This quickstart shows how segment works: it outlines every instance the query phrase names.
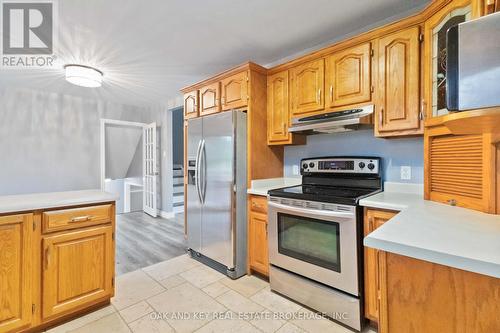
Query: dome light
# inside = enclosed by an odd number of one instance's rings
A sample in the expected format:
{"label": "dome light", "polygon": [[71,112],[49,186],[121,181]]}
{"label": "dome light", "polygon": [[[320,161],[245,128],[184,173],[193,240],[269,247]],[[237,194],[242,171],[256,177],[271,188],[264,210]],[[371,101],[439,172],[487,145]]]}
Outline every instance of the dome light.
{"label": "dome light", "polygon": [[65,71],[65,75],[66,81],[79,86],[92,88],[99,87],[102,85],[103,72],[95,68],[88,66],[84,65],[72,64],[68,64],[64,66]]}

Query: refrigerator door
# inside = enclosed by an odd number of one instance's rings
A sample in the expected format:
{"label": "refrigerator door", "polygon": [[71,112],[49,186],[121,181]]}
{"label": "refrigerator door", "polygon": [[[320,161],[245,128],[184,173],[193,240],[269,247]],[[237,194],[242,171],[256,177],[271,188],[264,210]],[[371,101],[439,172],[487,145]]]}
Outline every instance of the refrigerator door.
{"label": "refrigerator door", "polygon": [[222,264],[230,269],[234,268],[234,259],[232,239],[232,225],[234,213],[233,209],[234,201],[233,195],[234,175],[234,158],[235,154],[234,139],[233,112],[225,112],[220,114],[203,117],[203,137],[204,143],[201,153],[201,178],[200,182],[202,191],[203,210],[202,221],[202,249],[201,254]]}
{"label": "refrigerator door", "polygon": [[198,252],[201,252],[201,234],[202,212],[202,204],[201,191],[199,187],[199,179],[201,175],[199,171],[200,165],[199,161],[203,136],[202,130],[203,118],[197,118],[188,120],[187,162],[188,173],[187,186],[187,197],[186,204],[188,247]]}

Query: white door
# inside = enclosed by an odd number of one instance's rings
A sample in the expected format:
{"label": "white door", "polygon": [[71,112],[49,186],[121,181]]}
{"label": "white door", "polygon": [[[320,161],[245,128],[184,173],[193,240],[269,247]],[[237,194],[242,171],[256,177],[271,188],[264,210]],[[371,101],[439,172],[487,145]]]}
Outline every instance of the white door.
{"label": "white door", "polygon": [[143,161],[144,159],[143,168],[144,181],[143,202],[143,211],[148,214],[154,217],[157,217],[157,184],[159,172],[158,171],[157,148],[157,134],[156,123],[152,123],[145,126],[143,130]]}

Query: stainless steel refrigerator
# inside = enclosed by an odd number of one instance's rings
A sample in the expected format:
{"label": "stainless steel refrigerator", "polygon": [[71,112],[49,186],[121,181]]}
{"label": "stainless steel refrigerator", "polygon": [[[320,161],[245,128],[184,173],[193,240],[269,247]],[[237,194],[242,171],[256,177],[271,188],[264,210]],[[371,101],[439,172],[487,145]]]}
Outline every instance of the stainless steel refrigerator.
{"label": "stainless steel refrigerator", "polygon": [[187,196],[186,206],[188,247],[192,257],[233,278],[237,278],[246,274],[247,250],[246,186],[247,178],[246,152],[247,148],[247,116],[245,112],[235,110],[188,120],[187,161],[188,165]]}

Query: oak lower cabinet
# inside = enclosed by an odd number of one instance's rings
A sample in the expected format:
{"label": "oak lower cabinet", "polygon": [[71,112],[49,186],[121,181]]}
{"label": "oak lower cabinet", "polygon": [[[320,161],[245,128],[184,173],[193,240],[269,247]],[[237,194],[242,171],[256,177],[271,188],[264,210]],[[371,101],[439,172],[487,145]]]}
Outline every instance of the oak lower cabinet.
{"label": "oak lower cabinet", "polygon": [[114,249],[112,236],[113,232],[112,225],[95,228],[68,232],[51,236],[43,237],[43,295],[43,318],[47,319],[83,307],[90,302],[112,296],[113,289],[113,255]]}
{"label": "oak lower cabinet", "polygon": [[323,110],[325,106],[324,95],[324,74],[325,72],[324,59],[322,58],[298,66],[291,69],[291,77],[290,81],[291,87],[291,104],[292,116],[297,116]]}
{"label": "oak lower cabinet", "polygon": [[267,197],[261,196],[250,196],[249,199],[248,233],[249,267],[250,271],[255,271],[263,275],[268,276],[269,272],[268,237],[267,226]]}
{"label": "oak lower cabinet", "polygon": [[301,144],[305,144],[305,136],[296,134],[289,133],[288,129],[290,125],[289,94],[289,71],[284,71],[268,76],[267,79],[267,139],[268,145]]}
{"label": "oak lower cabinet", "polygon": [[34,280],[34,272],[33,267],[35,255],[33,250],[34,246],[33,237],[33,214],[24,214],[5,216],[0,216],[0,332],[9,332],[21,330],[30,327],[33,315],[32,312],[34,302],[32,292]]}
{"label": "oak lower cabinet", "polygon": [[[115,206],[114,202],[103,202],[90,205],[35,210],[28,212],[0,214],[0,333],[38,332],[56,324],[73,319],[77,316],[89,310],[109,304],[111,298],[114,294]],[[66,197],[71,197],[71,192],[65,192]]]}
{"label": "oak lower cabinet", "polygon": [[230,76],[221,80],[221,102],[223,111],[228,110],[240,108],[246,106],[248,103],[248,88],[249,76],[248,71],[244,71]]}
{"label": "oak lower cabinet", "polygon": [[[383,252],[372,248],[364,247],[364,261],[365,309],[365,317],[378,324],[380,311],[380,295],[382,286],[379,277],[383,262],[381,261]],[[364,237],[379,227],[397,214],[397,212],[365,208],[364,225]]]}
{"label": "oak lower cabinet", "polygon": [[420,29],[418,25],[386,36],[379,39],[378,44],[378,68],[379,78],[377,87],[379,99],[376,107],[375,128],[377,136],[395,136],[415,134],[423,134],[422,122],[423,118],[420,102]]}
{"label": "oak lower cabinet", "polygon": [[348,105],[370,102],[372,98],[371,67],[371,43],[365,43],[342,51],[337,52],[326,58],[326,86],[328,90],[326,101],[327,108],[333,108]]}

